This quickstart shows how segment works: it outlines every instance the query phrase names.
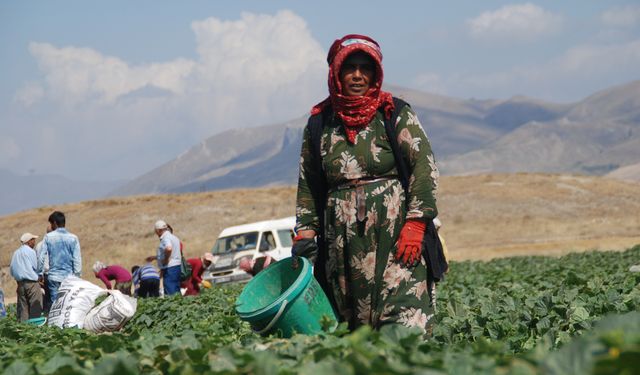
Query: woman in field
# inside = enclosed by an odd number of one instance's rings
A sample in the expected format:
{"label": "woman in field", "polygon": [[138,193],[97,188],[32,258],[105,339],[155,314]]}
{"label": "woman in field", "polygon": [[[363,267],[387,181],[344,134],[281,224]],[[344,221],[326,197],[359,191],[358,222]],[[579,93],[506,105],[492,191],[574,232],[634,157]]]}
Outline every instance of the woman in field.
{"label": "woman in field", "polygon": [[[367,324],[377,328],[392,323],[419,328],[428,333],[434,312],[433,302],[434,284],[428,274],[421,245],[427,225],[437,214],[435,195],[438,173],[428,139],[415,114],[408,105],[399,107],[390,93],[381,90],[383,79],[382,56],[378,43],[365,35],[348,35],[333,43],[328,54],[329,74],[328,79],[329,97],[311,109],[312,116],[321,116],[322,121],[309,121],[303,136],[297,197],[297,241],[293,252],[299,251],[319,236],[320,249],[315,260],[316,276],[333,302],[341,320],[347,321],[352,329]],[[390,121],[396,110],[395,136],[402,160],[397,162],[385,130],[385,120]],[[409,175],[406,193],[401,182],[397,163],[405,163]],[[321,126],[319,135],[313,136],[316,127]]]}

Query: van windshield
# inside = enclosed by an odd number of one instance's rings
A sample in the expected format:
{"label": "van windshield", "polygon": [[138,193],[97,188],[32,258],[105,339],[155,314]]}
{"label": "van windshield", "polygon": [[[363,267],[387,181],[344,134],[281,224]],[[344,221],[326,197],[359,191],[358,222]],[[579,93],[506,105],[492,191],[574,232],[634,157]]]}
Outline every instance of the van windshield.
{"label": "van windshield", "polygon": [[258,232],[249,232],[230,236],[218,238],[212,250],[213,255],[218,255],[238,251],[251,250],[255,249],[257,244]]}
{"label": "van windshield", "polygon": [[278,236],[282,245],[282,247],[291,247],[293,243],[292,239],[294,235],[292,230],[286,229],[284,230],[278,230]]}

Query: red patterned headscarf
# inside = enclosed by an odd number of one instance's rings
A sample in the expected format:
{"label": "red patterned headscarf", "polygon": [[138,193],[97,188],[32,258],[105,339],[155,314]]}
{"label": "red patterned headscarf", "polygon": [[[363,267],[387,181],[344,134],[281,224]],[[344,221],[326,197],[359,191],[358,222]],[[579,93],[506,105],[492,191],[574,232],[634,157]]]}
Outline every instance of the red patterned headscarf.
{"label": "red patterned headscarf", "polygon": [[[345,126],[345,131],[350,142],[354,143],[357,133],[369,123],[375,115],[377,110],[382,107],[386,117],[390,118],[394,108],[391,94],[381,90],[383,79],[382,54],[378,43],[368,36],[353,34],[349,34],[335,41],[330,48],[327,59],[329,66],[328,82],[329,90],[329,97],[312,108],[311,115],[321,113],[327,106],[331,105],[334,112]],[[358,51],[364,52],[375,61],[375,80],[364,96],[347,96],[342,94],[342,87],[339,75],[341,66],[349,55]]]}

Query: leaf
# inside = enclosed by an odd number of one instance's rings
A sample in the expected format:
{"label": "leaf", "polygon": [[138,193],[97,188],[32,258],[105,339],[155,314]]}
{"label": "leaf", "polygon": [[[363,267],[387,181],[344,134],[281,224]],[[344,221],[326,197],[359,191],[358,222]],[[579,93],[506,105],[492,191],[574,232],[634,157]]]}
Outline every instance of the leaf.
{"label": "leaf", "polygon": [[355,374],[354,368],[347,363],[341,362],[335,359],[331,358],[321,362],[322,363],[312,363],[304,365],[299,369],[300,371],[299,373],[303,375],[332,375],[343,374],[348,375]]}
{"label": "leaf", "polygon": [[75,359],[68,355],[63,353],[57,353],[50,359],[42,365],[37,367],[38,372],[44,374],[79,374],[81,373],[80,368]]}
{"label": "leaf", "polygon": [[580,306],[571,309],[571,318],[570,316],[571,321],[576,322],[581,322],[586,320],[590,317],[589,313],[584,307]]}
{"label": "leaf", "polygon": [[3,372],[4,375],[27,375],[33,373],[33,366],[25,361],[18,359],[20,360],[13,361]]}
{"label": "leaf", "polygon": [[134,375],[139,373],[137,363],[135,359],[132,356],[125,352],[119,352],[114,355],[107,356],[101,361],[96,364],[94,373],[98,374],[113,375]]}

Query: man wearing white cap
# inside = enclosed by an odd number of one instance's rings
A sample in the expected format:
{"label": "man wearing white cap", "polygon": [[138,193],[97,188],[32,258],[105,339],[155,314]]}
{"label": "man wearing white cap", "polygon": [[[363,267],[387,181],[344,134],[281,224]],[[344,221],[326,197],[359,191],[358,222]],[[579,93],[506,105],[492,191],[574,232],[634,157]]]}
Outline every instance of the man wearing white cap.
{"label": "man wearing white cap", "polygon": [[33,318],[41,317],[42,312],[42,294],[38,279],[36,254],[34,248],[38,236],[28,233],[24,233],[20,238],[21,246],[14,253],[10,265],[10,271],[12,276],[16,281],[18,285],[17,292],[17,308],[18,318],[21,322]]}
{"label": "man wearing white cap", "polygon": [[163,278],[164,295],[170,295],[180,293],[180,277],[181,255],[181,244],[179,238],[174,235],[165,221],[159,219],[154,226],[155,232],[160,239],[160,243],[157,250],[157,257],[158,266],[161,270],[162,280]]}

